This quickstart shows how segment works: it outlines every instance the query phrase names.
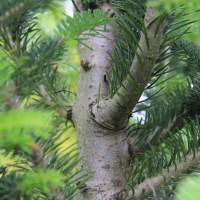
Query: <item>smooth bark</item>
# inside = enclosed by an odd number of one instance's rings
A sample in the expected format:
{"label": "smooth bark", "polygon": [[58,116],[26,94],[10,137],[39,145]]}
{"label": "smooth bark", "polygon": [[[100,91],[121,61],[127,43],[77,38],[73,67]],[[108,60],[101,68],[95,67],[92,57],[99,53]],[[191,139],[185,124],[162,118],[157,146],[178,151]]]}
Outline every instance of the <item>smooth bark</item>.
{"label": "smooth bark", "polygon": [[95,116],[95,120],[106,127],[120,130],[127,126],[128,118],[139,99],[151,77],[151,73],[152,69],[160,55],[160,46],[162,42],[163,36],[163,27],[164,23],[160,25],[158,21],[154,19],[156,15],[154,9],[148,9],[145,18],[146,34],[142,33],[137,52],[131,66],[130,71],[120,87],[112,99],[103,99],[99,104],[94,106],[92,110]]}
{"label": "smooth bark", "polygon": [[110,65],[110,55],[112,51],[115,37],[112,32],[112,29],[108,24],[107,31],[103,33],[104,37],[93,37],[84,41],[88,46],[80,45],[79,47],[81,63],[80,78],[76,102],[73,108],[73,119],[76,128],[81,159],[79,166],[80,169],[86,170],[91,177],[89,179],[86,183],[85,188],[77,197],[77,200],[113,200],[122,199],[122,193],[126,183],[126,170],[128,153],[127,142],[127,136],[126,131],[123,130],[116,132],[112,130],[105,128],[96,122],[91,112],[91,105],[98,103],[98,99],[102,99],[108,95],[108,84],[105,80],[105,75],[106,75]]}
{"label": "smooth bark", "polygon": [[[111,25],[106,26],[107,31],[104,31],[102,36],[91,36],[83,41],[85,45],[79,45],[79,50],[81,63],[80,76],[76,100],[73,108],[72,117],[77,132],[78,144],[81,160],[79,164],[79,169],[87,171],[90,176],[86,182],[84,188],[80,188],[80,191],[76,198],[78,200],[124,200],[123,195],[126,185],[126,180],[127,164],[129,159],[127,135],[128,117],[150,78],[151,70],[159,55],[162,31],[158,30],[158,33],[154,33],[157,29],[157,24],[151,23],[155,18],[155,11],[149,10],[146,15],[145,19],[148,33],[147,34],[150,44],[148,47],[144,35],[141,38],[139,45],[140,47],[131,67],[130,73],[124,81],[124,85],[127,89],[122,86],[112,99],[108,99],[108,83],[106,79],[107,72],[109,71],[111,66],[110,61],[110,56],[112,53],[117,36],[115,35]],[[109,5],[105,4],[100,7],[106,12],[112,10]],[[103,27],[97,27],[98,30]],[[118,105],[123,105],[122,107]]]}

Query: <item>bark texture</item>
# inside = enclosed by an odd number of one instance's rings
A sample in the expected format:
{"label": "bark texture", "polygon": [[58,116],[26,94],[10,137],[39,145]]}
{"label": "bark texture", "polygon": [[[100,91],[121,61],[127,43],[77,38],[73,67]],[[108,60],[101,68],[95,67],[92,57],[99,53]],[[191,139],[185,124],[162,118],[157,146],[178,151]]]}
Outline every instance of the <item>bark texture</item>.
{"label": "bark texture", "polygon": [[122,200],[122,192],[125,186],[126,182],[125,174],[126,170],[126,165],[128,153],[127,142],[127,135],[125,130],[116,131],[105,128],[99,124],[94,120],[95,116],[92,115],[91,108],[93,104],[98,104],[98,99],[102,99],[108,95],[108,84],[105,77],[110,65],[110,55],[112,51],[114,43],[114,36],[112,32],[112,28],[108,25],[108,32],[104,32],[102,37],[92,37],[86,41],[85,41],[90,48],[83,45],[79,46],[81,65],[80,78],[77,97],[75,105],[73,107],[73,119],[77,132],[81,161],[79,167],[82,169],[87,171],[91,177],[89,179],[86,183],[85,189],[77,196],[77,200]]}
{"label": "bark texture", "polygon": [[93,112],[95,115],[98,122],[105,125],[106,127],[113,128],[121,129],[126,126],[128,121],[128,117],[132,112],[133,109],[137,103],[147,84],[150,81],[152,69],[160,55],[160,46],[162,42],[163,30],[163,24],[158,29],[158,23],[155,19],[155,9],[148,9],[146,13],[145,19],[145,25],[147,30],[146,35],[142,34],[137,52],[131,66],[130,71],[120,87],[112,99],[106,100],[102,100],[99,105],[93,106]]}
{"label": "bark texture", "polygon": [[[107,31],[100,36],[92,36],[82,41],[87,45],[80,45],[79,49],[81,64],[80,77],[76,101],[73,107],[72,116],[77,132],[78,142],[81,159],[79,168],[87,171],[90,176],[83,190],[81,190],[76,200],[123,200],[123,194],[126,184],[127,163],[129,159],[128,150],[127,133],[128,117],[140,96],[150,78],[152,68],[158,58],[161,41],[161,33],[159,29],[156,34],[157,27],[154,23],[149,26],[147,35],[150,43],[147,45],[145,37],[142,36],[139,44],[138,55],[136,55],[131,66],[130,73],[124,81],[125,90],[122,86],[112,99],[108,99],[108,84],[106,75],[110,67],[110,58],[116,38],[113,30],[111,26],[107,24]],[[148,10],[145,18],[147,27],[154,19],[156,14],[151,10]],[[112,10],[108,5],[103,5],[102,8],[105,12]],[[96,27],[99,29],[104,27]]]}

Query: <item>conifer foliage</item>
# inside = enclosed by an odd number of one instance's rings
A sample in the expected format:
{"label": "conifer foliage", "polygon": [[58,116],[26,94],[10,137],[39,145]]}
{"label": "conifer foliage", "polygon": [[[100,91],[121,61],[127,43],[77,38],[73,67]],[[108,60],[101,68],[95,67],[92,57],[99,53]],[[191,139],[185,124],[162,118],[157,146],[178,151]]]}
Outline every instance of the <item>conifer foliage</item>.
{"label": "conifer foliage", "polygon": [[[0,5],[0,200],[69,200],[77,197],[77,193],[86,192],[87,188],[85,183],[91,176],[88,172],[76,167],[80,159],[75,141],[71,142],[70,138],[74,129],[74,123],[72,119],[72,106],[77,94],[71,79],[70,69],[73,68],[75,72],[77,66],[71,66],[68,60],[73,50],[73,45],[78,43],[88,49],[87,40],[92,37],[101,38],[109,31],[106,27],[108,24],[112,26],[117,38],[113,46],[113,50],[110,59],[110,67],[104,76],[104,82],[108,82],[108,94],[106,98],[114,99],[118,95],[119,89],[129,91],[129,83],[124,84],[124,80],[129,77],[135,87],[138,98],[129,114],[126,130],[127,134],[129,156],[127,170],[127,183],[123,191],[123,197],[120,196],[121,200],[128,199],[169,199],[169,195],[173,197],[176,182],[185,172],[191,172],[193,167],[199,168],[194,157],[199,158],[200,133],[199,105],[200,99],[200,47],[186,39],[191,25],[198,22],[190,20],[191,13],[186,13],[183,8],[174,9],[167,13],[160,13],[146,28],[145,15],[148,9],[148,2],[144,0],[116,0],[110,1],[92,0],[72,1],[75,10],[74,17],[67,16],[64,9],[64,0],[1,0]],[[150,76],[142,86],[137,82],[130,72],[136,57],[139,64],[144,63],[141,51],[140,40],[144,36],[147,48],[151,48],[151,41],[148,41],[148,29],[156,24],[156,30],[154,37],[160,34],[160,28],[164,34],[159,49],[159,54],[150,72]],[[53,30],[45,30],[41,23],[42,16],[53,20]],[[163,174],[168,182],[161,181],[159,185],[154,184],[153,178]],[[101,91],[99,86],[99,94],[96,101],[101,108]],[[175,165],[175,180],[170,178],[170,173]],[[186,161],[189,157],[189,164],[181,166],[182,161]],[[124,105],[119,105],[119,110],[124,109]],[[89,65],[85,73],[90,69],[89,63],[80,63]],[[105,9],[104,4],[109,5],[109,9]],[[111,128],[103,123],[103,128]],[[145,184],[145,179],[149,179],[149,184]],[[147,59],[151,60],[151,53]],[[146,100],[141,100],[141,96]]]}

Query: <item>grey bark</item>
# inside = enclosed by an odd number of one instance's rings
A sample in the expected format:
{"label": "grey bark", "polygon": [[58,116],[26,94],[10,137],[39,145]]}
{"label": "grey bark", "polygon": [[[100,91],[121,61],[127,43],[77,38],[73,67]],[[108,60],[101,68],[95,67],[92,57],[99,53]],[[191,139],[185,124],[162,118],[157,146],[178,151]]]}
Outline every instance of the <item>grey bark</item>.
{"label": "grey bark", "polygon": [[[76,100],[73,107],[72,116],[77,133],[78,143],[81,159],[78,167],[83,170],[86,170],[90,176],[85,184],[85,188],[78,193],[76,200],[123,200],[123,193],[126,186],[126,179],[127,165],[129,158],[127,136],[128,115],[134,106],[142,92],[150,77],[151,70],[159,53],[159,46],[161,42],[161,33],[155,34],[155,25],[148,27],[148,35],[150,42],[150,47],[147,46],[143,35],[140,42],[141,49],[138,55],[143,59],[141,63],[136,55],[131,68],[132,77],[128,76],[123,84],[127,87],[127,90],[120,88],[118,92],[112,99],[108,99],[108,84],[105,77],[110,67],[110,58],[116,38],[110,25],[107,25],[107,32],[103,32],[103,37],[92,36],[83,42],[88,46],[80,45],[79,49],[81,63],[80,76]],[[147,25],[155,18],[155,13],[151,11],[146,15]],[[125,112],[117,103],[123,104],[126,108]],[[132,76],[135,77],[133,81]]]}
{"label": "grey bark", "polygon": [[162,41],[163,31],[163,25],[158,28],[158,22],[151,23],[155,18],[155,10],[151,9],[148,9],[144,20],[147,28],[147,33],[146,37],[142,34],[137,52],[131,66],[130,71],[126,78],[123,82],[121,86],[113,97],[112,99],[106,100],[102,100],[99,105],[93,106],[93,112],[95,115],[98,122],[107,126],[105,127],[122,129],[127,125],[128,117],[131,113],[134,107],[137,103],[145,87],[149,81],[151,77],[151,73],[152,69],[156,62],[160,54],[160,46]]}
{"label": "grey bark", "polygon": [[106,97],[108,94],[108,85],[104,78],[110,65],[110,55],[112,51],[114,42],[114,36],[112,32],[112,28],[108,25],[108,30],[110,31],[104,33],[104,37],[93,37],[85,41],[89,47],[93,48],[93,50],[86,47],[80,44],[79,48],[82,66],[80,70],[80,78],[76,102],[73,108],[73,119],[77,132],[81,160],[79,167],[87,171],[91,177],[86,183],[86,187],[84,191],[79,194],[77,198],[79,200],[111,200],[122,199],[121,196],[126,183],[125,175],[128,152],[126,139],[128,138],[125,130],[118,131],[116,132],[103,127],[99,124],[95,122],[94,117],[91,112],[91,106],[97,103],[98,99]]}

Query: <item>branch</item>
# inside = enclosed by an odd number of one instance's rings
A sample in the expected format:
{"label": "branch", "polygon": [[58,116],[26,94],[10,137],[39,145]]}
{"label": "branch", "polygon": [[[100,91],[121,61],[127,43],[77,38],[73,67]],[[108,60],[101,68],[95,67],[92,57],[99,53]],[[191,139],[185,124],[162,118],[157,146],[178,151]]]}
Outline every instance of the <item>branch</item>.
{"label": "branch", "polygon": [[185,118],[185,113],[183,113],[176,116],[171,120],[169,122],[167,126],[168,127],[163,127],[163,129],[157,135],[157,137],[154,137],[152,141],[152,134],[149,134],[149,137],[140,145],[137,144],[138,140],[140,140],[140,135],[132,135],[128,137],[128,141],[129,151],[130,156],[134,159],[137,155],[141,155],[145,153],[148,149],[149,151],[149,145],[158,145],[165,139],[171,135],[171,133],[177,130],[177,131],[181,129],[183,127]]}
{"label": "branch", "polygon": [[193,114],[188,113],[188,110],[176,115],[172,120],[169,121],[168,126],[162,129],[157,135],[157,137],[151,138],[151,133],[149,136],[150,139],[147,138],[142,144],[142,146],[137,144],[137,141],[141,138],[137,135],[135,135],[128,137],[129,154],[133,160],[137,155],[141,155],[145,153],[149,148],[150,145],[154,145],[154,146],[158,145],[167,138],[171,136],[174,132],[180,130],[184,127],[185,123],[186,120],[191,119],[189,120],[195,119],[196,115],[196,113],[191,113]]}
{"label": "branch", "polygon": [[80,12],[80,10],[78,6],[75,1],[76,0],[72,0],[72,3],[74,7],[77,12]]}
{"label": "branch", "polygon": [[129,73],[116,93],[112,99],[106,100],[101,100],[98,105],[93,106],[92,111],[94,115],[96,122],[108,128],[115,129],[121,129],[127,126],[128,118],[138,101],[140,97],[151,77],[151,73],[152,69],[156,62],[159,56],[160,52],[160,46],[162,41],[163,31],[163,25],[164,23],[159,26],[158,22],[155,16],[155,11],[152,9],[148,9],[145,18],[146,34],[142,34],[137,52],[132,63]]}
{"label": "branch", "polygon": [[45,100],[45,102],[49,107],[56,108],[57,113],[62,117],[67,120],[71,121],[73,125],[72,118],[72,106],[70,106],[66,109],[61,108],[57,108],[56,104],[52,99],[51,97],[46,90],[44,86],[45,85],[41,85],[39,86],[39,90],[38,92],[41,97]]}
{"label": "branch", "polygon": [[187,155],[185,160],[177,164],[177,167],[173,166],[168,169],[163,170],[161,174],[155,177],[146,179],[141,183],[135,186],[134,190],[134,194],[129,194],[130,198],[131,199],[136,200],[140,200],[143,195],[147,196],[148,195],[149,195],[158,189],[164,184],[177,177],[186,171],[191,167],[195,165],[200,159],[200,149],[198,149],[198,151],[196,155],[195,154],[195,158],[193,154],[191,154]]}
{"label": "branch", "polygon": [[[44,152],[42,148],[39,144],[35,143],[36,144],[32,144],[32,161],[34,165],[34,167],[38,167],[46,169],[47,167],[48,169],[48,162],[50,162],[46,158],[44,154]],[[59,188],[51,188],[51,193],[52,191],[53,196],[52,200],[62,200],[66,199],[63,197],[65,196],[63,191]]]}

